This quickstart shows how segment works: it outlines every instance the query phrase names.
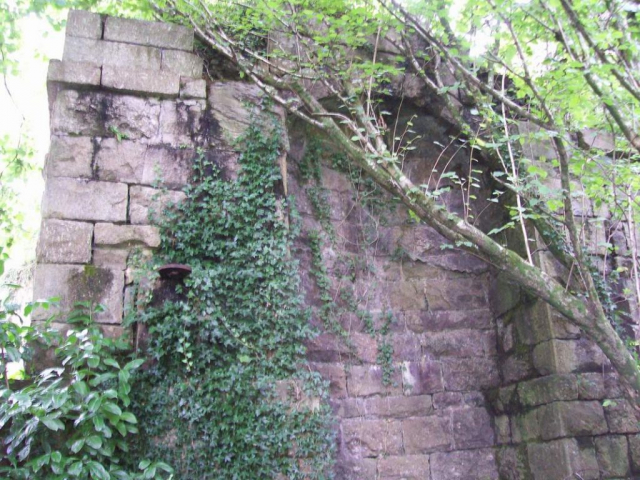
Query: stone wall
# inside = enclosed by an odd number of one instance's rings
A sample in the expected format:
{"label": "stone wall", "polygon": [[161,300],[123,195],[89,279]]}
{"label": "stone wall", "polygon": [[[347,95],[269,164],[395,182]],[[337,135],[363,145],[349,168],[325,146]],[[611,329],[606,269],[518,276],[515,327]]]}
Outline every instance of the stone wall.
{"label": "stone wall", "polygon": [[[376,213],[365,203],[366,191],[354,185],[354,177],[325,159],[318,179],[310,182],[304,173],[305,153],[311,149],[312,136],[293,123],[284,142],[291,147],[287,159],[281,159],[285,191],[295,196],[303,231],[296,245],[306,301],[313,311],[312,321],[322,333],[307,346],[310,364],[329,381],[338,439],[337,479],[503,479],[626,478],[640,465],[640,436],[601,353],[544,305],[530,301],[474,257],[444,247],[447,242],[429,227],[414,223],[406,211],[381,193]],[[258,88],[242,82],[207,82],[202,79],[202,61],[192,53],[193,32],[183,27],[119,19],[74,10],[69,17],[63,60],[51,62],[48,80],[51,110],[51,146],[45,168],[46,184],[35,280],[35,298],[62,297],[61,311],[68,310],[74,301],[89,300],[105,304],[109,310],[97,318],[111,334],[118,334],[129,302],[134,257],[148,255],[161,241],[151,218],[167,204],[183,199],[182,187],[189,183],[191,162],[200,146],[221,167],[224,178],[232,182],[238,172],[233,141],[249,123],[251,105],[261,104]],[[446,130],[416,105],[415,129],[424,136],[405,166],[418,184],[432,182],[429,174],[441,150],[435,142],[446,143]],[[329,299],[336,307],[338,328],[329,328],[320,316],[326,302],[314,271],[314,254],[320,253],[329,283]],[[450,163],[463,173],[469,156],[463,151]],[[462,209],[457,195],[446,199],[452,209]],[[45,319],[51,312],[37,311],[34,320]],[[615,402],[603,408],[604,398],[615,398]],[[500,215],[490,207],[485,216]],[[390,320],[387,334],[379,331]]]}
{"label": "stone wall", "polygon": [[[67,311],[75,301],[91,301],[104,304],[108,310],[96,318],[112,334],[120,333],[127,287],[131,280],[126,261],[134,251],[144,254],[160,244],[158,228],[150,225],[149,213],[172,201],[179,201],[184,195],[180,190],[188,183],[195,146],[210,132],[204,117],[206,102],[206,84],[202,77],[202,61],[192,53],[193,32],[181,26],[124,20],[81,11],[71,11],[68,21],[63,59],[51,61],[48,74],[51,144],[44,171],[46,183],[42,207],[43,220],[38,247],[34,286],[34,298],[61,297],[60,311]],[[46,319],[52,312],[41,310],[34,313],[35,321]]]}

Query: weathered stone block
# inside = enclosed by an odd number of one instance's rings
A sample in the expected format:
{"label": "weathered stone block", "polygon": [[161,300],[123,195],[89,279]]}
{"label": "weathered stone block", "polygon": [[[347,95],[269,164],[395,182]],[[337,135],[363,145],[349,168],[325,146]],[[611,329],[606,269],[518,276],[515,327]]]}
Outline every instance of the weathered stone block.
{"label": "weathered stone block", "polygon": [[531,473],[529,467],[529,463],[527,455],[526,447],[518,446],[519,447],[505,446],[496,451],[497,455],[496,458],[498,465],[499,472],[501,480],[531,480]]}
{"label": "weathered stone block", "polygon": [[505,273],[501,272],[491,277],[489,289],[489,297],[492,309],[497,317],[501,316],[517,307],[521,302],[519,286],[515,286],[513,282]]}
{"label": "weathered stone block", "polygon": [[429,457],[426,455],[407,455],[405,456],[391,456],[381,458],[378,462],[378,474],[377,478],[381,480],[423,480],[429,477]]}
{"label": "weathered stone block", "polygon": [[463,403],[463,397],[462,393],[458,392],[439,392],[433,394],[433,405],[435,409],[440,410],[453,407],[460,407]]}
{"label": "weathered stone block", "polygon": [[95,245],[103,247],[144,246],[152,248],[156,248],[160,245],[161,239],[158,227],[145,225],[115,225],[111,223],[97,223],[95,226],[94,239]]}
{"label": "weathered stone block", "polygon": [[371,416],[399,418],[423,416],[430,414],[432,411],[432,400],[430,395],[422,395],[413,397],[397,396],[372,397],[365,399],[363,404],[366,414]]}
{"label": "weathered stone block", "polygon": [[[204,116],[206,104],[204,100],[184,100],[162,100],[161,107],[160,125],[158,131],[158,140],[162,143],[182,148],[191,146],[197,141],[205,139],[212,134],[212,127]],[[228,168],[228,163],[236,163],[233,168],[237,168],[237,161],[232,157],[228,157],[217,151],[208,153],[208,158],[217,161],[224,169]]]}
{"label": "weathered stone block", "polygon": [[428,309],[436,311],[441,310],[479,309],[488,307],[488,302],[486,288],[487,279],[483,276],[475,276],[470,278],[465,278],[445,279],[440,282],[431,282],[427,279],[421,283],[417,290],[423,293],[427,303]]}
{"label": "weathered stone block", "polygon": [[192,160],[195,154],[193,150],[151,145],[125,140],[119,142],[115,139],[105,139],[100,143],[100,147],[96,155],[97,175],[100,180],[115,181],[148,185],[158,184],[175,189],[188,185],[192,170]]}
{"label": "weathered stone block", "polygon": [[577,380],[579,395],[579,399],[590,400],[597,400],[606,398],[607,394],[607,391],[605,387],[605,375],[601,373],[585,373],[577,376]]}
{"label": "weathered stone block", "polygon": [[521,404],[527,407],[535,406],[544,404],[559,400],[574,400],[578,398],[578,385],[576,376],[568,374],[566,375],[552,375],[520,383],[518,386],[518,393]]}
{"label": "weathered stone block", "polygon": [[539,408],[538,417],[540,424],[540,432],[543,439],[548,440],[561,437],[575,436],[596,435],[605,433],[609,430],[605,418],[603,408],[599,402],[591,401],[576,401],[572,402],[556,402]]}
{"label": "weathered stone block", "polygon": [[346,373],[343,365],[339,364],[311,363],[310,368],[320,374],[324,380],[329,381],[329,387],[331,398],[345,398],[347,394]]}
{"label": "weathered stone block", "polygon": [[59,307],[48,311],[41,309],[34,311],[33,320],[41,320],[46,318],[54,312],[67,312],[71,310],[75,302],[80,301],[106,305],[106,311],[95,316],[96,322],[118,324],[122,321],[123,303],[124,275],[122,271],[88,265],[84,266],[39,264],[36,268],[34,278],[34,299],[45,299],[59,296],[61,300]]}
{"label": "weathered stone block", "polygon": [[100,182],[66,178],[50,178],[46,184],[42,205],[42,218],[53,218],[75,220],[86,220],[120,222],[126,221],[128,194],[128,189],[125,184]]}
{"label": "weathered stone block", "polygon": [[402,368],[402,376],[403,388],[405,395],[422,395],[437,392],[443,390],[442,377],[442,368],[440,363],[428,360],[423,360],[418,362],[404,362]]}
{"label": "weathered stone block", "polygon": [[163,211],[173,205],[177,205],[187,197],[184,193],[180,191],[161,190],[143,186],[131,185],[129,193],[130,197],[129,202],[129,219],[132,224],[146,224],[155,222],[162,218]]}
{"label": "weathered stone block", "polygon": [[640,425],[635,416],[635,411],[631,405],[624,399],[616,399],[604,409],[610,433],[636,433],[640,432]]}
{"label": "weathered stone block", "polygon": [[437,451],[446,451],[451,449],[453,445],[453,440],[451,428],[451,418],[447,415],[434,415],[426,417],[416,417],[407,419],[402,422],[402,429],[404,441],[405,452],[408,454],[416,454],[429,453]]}
{"label": "weathered stone block", "polygon": [[87,137],[68,137],[52,136],[49,152],[47,156],[45,167],[45,176],[50,177],[62,177],[91,178],[93,174],[92,169],[92,163],[94,148],[91,138]]}
{"label": "weathered stone block", "polygon": [[489,414],[484,408],[467,408],[467,409],[452,410],[452,422],[454,445],[456,449],[463,449],[489,447],[494,445],[494,433]]}
{"label": "weathered stone block", "polygon": [[[99,14],[89,12],[81,10],[70,10],[67,18],[66,31],[66,37],[76,37],[95,39],[101,39],[103,30],[102,20]],[[66,39],[68,42],[69,38]]]}
{"label": "weathered stone block", "polygon": [[538,440],[541,435],[541,427],[539,419],[541,409],[535,409],[519,415],[512,416],[510,424],[513,441],[516,443],[525,442],[532,440]]}
{"label": "weathered stone block", "polygon": [[120,181],[130,183],[142,183],[143,178],[146,165],[146,158],[148,150],[148,145],[134,141],[124,140],[119,141],[114,138],[108,138],[100,142],[95,161],[97,171],[97,175],[100,180],[111,181]]}
{"label": "weathered stone block", "polygon": [[455,253],[432,255],[426,256],[426,263],[432,266],[453,272],[479,274],[488,271],[488,265],[478,258],[464,252],[455,252]]}
{"label": "weathered stone block", "polygon": [[366,414],[365,402],[368,399],[360,398],[345,398],[337,402],[337,407],[334,411],[336,416],[342,419],[347,418],[364,417],[368,414]]}
{"label": "weathered stone block", "polygon": [[39,263],[64,263],[68,264],[77,263],[89,263],[91,260],[91,246],[93,230],[93,225],[89,223],[76,222],[52,219],[48,219],[43,221],[37,249],[37,259]]}
{"label": "weathered stone block", "polygon": [[179,92],[180,88],[179,76],[175,73],[144,69],[119,66],[103,65],[102,71],[101,83],[103,87],[129,92],[168,96],[177,96]]}
{"label": "weathered stone block", "polygon": [[316,336],[306,341],[305,345],[307,349],[307,359],[314,362],[340,362],[352,356],[352,352],[342,339],[337,335],[328,333],[324,333]]}
{"label": "weathered stone block", "polygon": [[391,308],[395,310],[426,310],[428,307],[424,292],[423,292],[419,283],[414,281],[399,281],[395,282],[391,282],[389,286],[390,290],[389,295],[389,300]]}
{"label": "weathered stone block", "polygon": [[394,372],[394,377],[391,385],[387,386],[383,385],[383,374],[382,367],[375,365],[369,366],[351,366],[347,374],[347,387],[350,396],[354,396],[363,397],[378,394],[397,394],[401,393],[400,380],[398,371]]}
{"label": "weathered stone block", "polygon": [[637,435],[630,435],[628,438],[630,455],[632,472],[636,473],[640,472],[640,435],[636,434]]}
{"label": "weathered stone block", "polygon": [[440,452],[431,455],[431,476],[432,480],[495,480],[499,478],[496,464],[495,453],[494,449],[480,449],[478,450],[473,450],[450,452],[446,453]]}
{"label": "weathered stone block", "polygon": [[52,109],[51,124],[51,130],[53,134],[71,135],[76,136],[80,135],[98,137],[115,137],[115,131],[124,138],[135,139],[156,137],[158,131],[160,110],[159,100],[154,99],[87,91],[63,90],[57,96]]}
{"label": "weathered stone block", "polygon": [[54,82],[77,85],[86,85],[99,86],[101,77],[101,69],[99,65],[83,62],[62,61],[54,59],[49,61],[49,66],[47,76],[47,81]]}
{"label": "weathered stone block", "polygon": [[530,357],[529,352],[523,351],[521,352],[516,352],[501,358],[500,363],[503,378],[505,383],[510,383],[524,380],[536,376]]}
{"label": "weathered stone block", "polygon": [[194,33],[192,29],[177,24],[145,21],[130,19],[111,17],[106,18],[104,30],[104,39],[117,42],[122,42],[157,47],[191,51],[193,47]]}
{"label": "weathered stone block", "polygon": [[393,359],[396,361],[420,361],[423,357],[421,350],[420,337],[412,333],[394,333],[391,337],[391,343],[393,347]]}
{"label": "weathered stone block", "polygon": [[95,248],[93,251],[93,255],[92,264],[98,267],[106,267],[117,270],[125,271],[129,254],[132,252],[128,249]]}
{"label": "weathered stone block", "polygon": [[498,367],[495,359],[489,358],[459,359],[450,358],[442,361],[444,374],[445,390],[456,391],[481,390],[497,386],[499,382]]}
{"label": "weathered stone block", "polygon": [[85,38],[67,37],[64,48],[63,55],[63,61],[84,62],[92,63],[100,65],[107,65],[118,66],[150,70],[160,70],[162,59],[161,50],[156,48],[142,46],[122,43],[108,42]]}
{"label": "weathered stone block", "polygon": [[495,331],[489,330],[485,331],[464,329],[444,332],[434,332],[425,334],[421,336],[421,344],[423,351],[437,357],[445,356],[452,357],[483,357],[496,355],[496,342]]}
{"label": "weathered stone block", "polygon": [[378,351],[378,345],[375,339],[369,334],[357,332],[352,332],[350,335],[351,341],[354,348],[357,359],[362,362],[367,363],[376,363]]}
{"label": "weathered stone block", "polygon": [[593,371],[598,372],[607,367],[608,361],[600,349],[593,343],[582,338],[580,341],[572,340],[553,340],[545,342],[535,346],[533,353],[534,366],[540,374],[545,375],[556,373],[586,372]]}
{"label": "weathered stone block", "polygon": [[200,99],[206,99],[206,82],[204,79],[196,78],[185,77],[181,77],[180,82],[180,97],[182,98],[189,99],[193,98]]}
{"label": "weathered stone block", "polygon": [[586,445],[581,447],[576,439],[563,439],[555,441],[529,444],[528,451],[529,463],[534,479],[555,480],[564,480],[578,476],[585,480],[595,480],[600,478],[598,465],[593,447]]}
{"label": "weathered stone block", "polygon": [[492,318],[490,310],[485,309],[474,310],[470,309],[463,311],[405,311],[402,317],[408,330],[416,333],[429,332],[434,332],[467,328],[472,329],[488,329],[492,328]]}
{"label": "weathered stone block", "polygon": [[236,139],[240,136],[249,125],[252,112],[246,108],[245,103],[257,105],[261,96],[261,92],[257,86],[248,83],[232,82],[222,82],[209,85],[208,101],[211,112],[223,131],[223,138],[231,144]]}
{"label": "weathered stone block", "polygon": [[627,478],[630,472],[629,455],[627,441],[626,437],[621,435],[615,436],[608,435],[595,438],[595,444],[598,464],[603,475],[606,478],[614,477]]}
{"label": "weathered stone block", "polygon": [[342,447],[352,455],[360,457],[371,457],[383,454],[388,455],[396,455],[402,453],[402,432],[400,422],[383,420],[371,420],[349,419],[342,422],[341,435],[341,439]]}
{"label": "weathered stone block", "polygon": [[181,76],[197,78],[202,77],[203,69],[203,62],[201,58],[194,54],[175,50],[162,50],[162,70],[169,72],[172,72]]}
{"label": "weathered stone block", "polygon": [[510,420],[507,415],[500,415],[495,417],[494,421],[495,427],[496,440],[498,444],[511,444],[512,442]]}
{"label": "weathered stone block", "polygon": [[339,457],[336,467],[336,478],[347,480],[363,480],[375,478],[377,473],[377,460],[374,458],[354,458],[347,453]]}

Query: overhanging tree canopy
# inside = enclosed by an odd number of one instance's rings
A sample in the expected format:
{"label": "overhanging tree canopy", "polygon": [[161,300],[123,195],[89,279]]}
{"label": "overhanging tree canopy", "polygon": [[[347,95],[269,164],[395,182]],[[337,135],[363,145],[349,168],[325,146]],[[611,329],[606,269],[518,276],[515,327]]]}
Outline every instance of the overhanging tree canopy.
{"label": "overhanging tree canopy", "polygon": [[[608,295],[612,286],[610,272],[598,270],[586,246],[583,219],[575,214],[576,181],[596,206],[606,205],[630,241],[629,272],[635,291],[625,292],[630,303],[637,305],[638,275],[635,229],[638,213],[640,140],[637,134],[640,76],[638,68],[638,25],[634,4],[617,0],[444,1],[407,3],[394,0],[252,0],[247,2],[166,0],[153,2],[154,9],[164,18],[178,18],[194,27],[199,38],[231,60],[241,72],[296,117],[327,134],[363,170],[422,219],[457,246],[491,263],[528,291],[553,306],[599,345],[621,376],[634,403],[640,406],[640,370],[634,357],[612,325],[620,314]],[[512,220],[504,226],[520,228],[526,249],[524,257],[502,244],[493,233],[480,230],[469,215],[460,216],[446,209],[431,185],[415,185],[401,167],[412,135],[396,136],[383,104],[393,78],[412,74],[422,81],[430,95],[443,104],[442,117],[453,126],[476,157],[488,165],[501,166],[506,175],[500,182],[515,193]],[[536,266],[528,245],[534,229],[569,274],[565,285]],[[528,159],[523,154],[517,122],[527,122],[539,128],[538,137],[552,142],[554,159]],[[590,147],[585,131],[609,135],[614,141],[608,152]],[[548,175],[559,175],[558,203],[542,180]],[[467,189],[466,202],[473,202],[473,176],[453,180]],[[338,102],[325,103],[317,99],[319,90]]]}

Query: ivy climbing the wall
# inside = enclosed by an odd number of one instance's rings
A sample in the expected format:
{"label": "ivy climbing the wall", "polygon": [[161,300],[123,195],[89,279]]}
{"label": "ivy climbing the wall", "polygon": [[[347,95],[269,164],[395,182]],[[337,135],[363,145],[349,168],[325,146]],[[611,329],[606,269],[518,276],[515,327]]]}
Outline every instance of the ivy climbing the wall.
{"label": "ivy climbing the wall", "polygon": [[[309,230],[308,235],[311,257],[311,274],[318,288],[320,305],[314,312],[326,331],[336,334],[353,356],[357,358],[357,352],[350,335],[350,331],[341,324],[340,317],[351,314],[355,315],[364,326],[364,331],[377,341],[376,363],[382,368],[382,385],[389,386],[393,384],[394,367],[393,362],[393,347],[389,340],[390,327],[394,320],[393,314],[389,309],[375,313],[366,308],[370,295],[358,295],[354,286],[358,275],[372,280],[377,276],[367,248],[377,240],[379,224],[386,224],[386,214],[398,204],[386,199],[380,187],[365,177],[360,169],[350,166],[344,154],[333,151],[316,136],[307,131],[308,141],[304,154],[298,165],[300,177],[311,205],[313,214],[322,230]],[[324,245],[335,245],[337,238],[330,214],[329,197],[332,193],[323,185],[322,170],[323,164],[346,176],[351,185],[353,193],[352,201],[367,215],[358,222],[362,235],[360,260],[358,255],[343,254],[336,259],[334,269],[341,272],[336,293],[323,256]],[[344,268],[335,268],[339,263]]]}
{"label": "ivy climbing the wall", "polygon": [[149,332],[148,354],[151,366],[136,379],[132,406],[140,419],[141,442],[135,457],[164,459],[174,467],[177,479],[257,479],[261,478],[318,479],[330,478],[335,444],[326,397],[326,384],[304,364],[304,341],[313,335],[300,295],[298,270],[290,252],[295,232],[281,220],[287,204],[273,189],[281,179],[277,161],[281,149],[280,130],[264,120],[256,120],[238,143],[244,147],[239,162],[242,168],[237,181],[222,181],[218,169],[202,151],[195,162],[193,184],[186,189],[187,200],[167,213],[161,225],[162,247],[154,262],[189,264],[193,270],[172,300],[158,301],[157,297],[135,315],[135,320],[146,324]]}

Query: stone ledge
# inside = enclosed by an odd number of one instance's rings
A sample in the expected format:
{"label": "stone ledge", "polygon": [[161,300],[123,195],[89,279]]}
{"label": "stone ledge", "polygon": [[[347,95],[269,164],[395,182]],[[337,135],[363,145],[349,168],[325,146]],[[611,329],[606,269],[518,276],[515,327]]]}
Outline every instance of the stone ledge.
{"label": "stone ledge", "polygon": [[63,61],[86,62],[101,65],[105,65],[122,66],[139,69],[160,70],[162,59],[162,54],[160,49],[138,45],[119,43],[85,38],[71,37],[67,37],[65,42],[63,54]]}
{"label": "stone ledge", "polygon": [[87,223],[52,219],[48,219],[43,221],[37,248],[37,261],[43,263],[62,264],[77,263],[82,264],[91,262],[91,253],[93,229],[93,224]]}
{"label": "stone ledge", "polygon": [[68,15],[66,29],[66,37],[74,37],[96,39],[102,38],[103,31],[102,20],[99,14],[89,12],[81,10],[70,10]]}
{"label": "stone ledge", "polygon": [[78,85],[100,86],[101,70],[100,66],[86,62],[62,61],[53,59],[49,63],[47,78],[47,82],[54,82]]}
{"label": "stone ledge", "polygon": [[136,93],[153,94],[165,96],[177,96],[180,90],[180,78],[176,73],[144,69],[134,69],[127,67],[105,65],[102,68],[102,76],[101,83],[103,87],[127,92]]}
{"label": "stone ledge", "polygon": [[53,218],[73,220],[84,220],[122,222],[126,221],[128,197],[128,189],[126,184],[101,182],[67,178],[50,178],[46,183],[42,204],[42,218]]}
{"label": "stone ledge", "polygon": [[107,17],[104,29],[104,39],[111,41],[129,43],[141,45],[189,51],[193,50],[194,33],[193,29],[175,24],[129,19],[114,17]]}

